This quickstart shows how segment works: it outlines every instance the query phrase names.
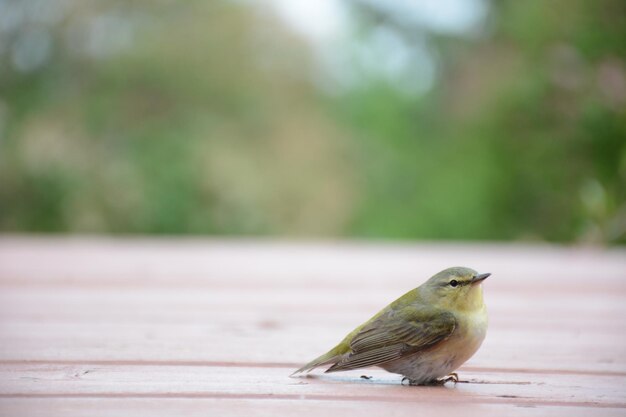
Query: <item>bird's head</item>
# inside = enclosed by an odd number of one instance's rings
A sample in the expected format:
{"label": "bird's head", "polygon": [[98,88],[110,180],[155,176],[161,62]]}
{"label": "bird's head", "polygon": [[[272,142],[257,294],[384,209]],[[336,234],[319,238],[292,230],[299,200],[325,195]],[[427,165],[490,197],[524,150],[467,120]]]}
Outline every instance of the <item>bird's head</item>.
{"label": "bird's head", "polygon": [[479,274],[473,269],[462,267],[453,267],[444,270],[434,275],[420,287],[421,294],[427,302],[442,309],[456,311],[468,311],[483,308],[483,300],[481,284],[485,279],[491,275],[490,273]]}

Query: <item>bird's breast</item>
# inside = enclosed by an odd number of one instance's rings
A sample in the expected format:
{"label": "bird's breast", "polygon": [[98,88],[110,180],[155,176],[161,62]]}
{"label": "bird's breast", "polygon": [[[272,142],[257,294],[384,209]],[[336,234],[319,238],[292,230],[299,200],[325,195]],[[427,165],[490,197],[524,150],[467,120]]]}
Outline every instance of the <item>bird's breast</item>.
{"label": "bird's breast", "polygon": [[457,315],[457,327],[449,339],[445,342],[441,353],[450,356],[452,369],[456,369],[470,358],[480,347],[486,335],[488,324],[488,318],[485,306],[479,310],[471,312],[465,312]]}

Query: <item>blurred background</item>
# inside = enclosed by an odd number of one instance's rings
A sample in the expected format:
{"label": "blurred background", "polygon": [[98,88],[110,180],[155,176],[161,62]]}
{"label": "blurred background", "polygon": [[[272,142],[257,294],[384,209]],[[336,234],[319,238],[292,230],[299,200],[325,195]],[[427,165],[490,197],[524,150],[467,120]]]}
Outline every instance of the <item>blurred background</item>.
{"label": "blurred background", "polygon": [[384,2],[369,0],[253,0],[171,1],[0,0],[0,231],[111,234],[181,234],[353,238],[545,241],[610,245],[626,243],[626,3],[622,0],[501,0],[435,0]]}

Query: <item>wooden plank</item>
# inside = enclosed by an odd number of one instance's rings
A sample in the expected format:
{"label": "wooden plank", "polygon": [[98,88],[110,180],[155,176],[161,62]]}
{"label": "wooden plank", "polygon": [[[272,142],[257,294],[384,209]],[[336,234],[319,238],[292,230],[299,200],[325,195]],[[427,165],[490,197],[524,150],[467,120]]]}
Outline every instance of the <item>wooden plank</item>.
{"label": "wooden plank", "polygon": [[433,273],[456,264],[494,273],[491,285],[527,293],[538,285],[545,291],[626,291],[626,258],[624,250],[598,250],[586,248],[564,248],[552,246],[427,244],[306,243],[177,239],[167,240],[84,238],[50,238],[0,237],[0,282],[18,284],[130,287],[135,286],[187,286],[241,288],[254,284],[256,288],[330,288],[334,290],[355,287],[379,289],[388,287],[409,288],[416,286]]}
{"label": "wooden plank", "polygon": [[[363,300],[334,298],[334,304],[315,305],[325,292],[310,294],[299,304],[293,304],[298,290],[286,293],[256,292],[254,297],[235,291],[220,291],[132,289],[120,290],[4,287],[0,295],[0,360],[90,361],[148,361],[213,362],[280,363],[286,366],[295,366],[331,347],[350,330],[378,309],[371,307],[381,295],[371,292],[362,292]],[[527,368],[541,370],[551,369],[590,372],[626,372],[626,322],[614,318],[626,314],[626,304],[620,296],[578,296],[568,300],[554,300],[547,295],[534,296],[532,312],[511,293],[495,293],[491,309],[491,326],[485,343],[469,365],[484,368]],[[253,352],[247,347],[252,344],[257,347]]]}
{"label": "wooden plank", "polygon": [[528,417],[540,415],[546,417],[591,417],[595,416],[608,417],[624,417],[624,408],[615,408],[587,406],[568,406],[556,405],[539,407],[527,404],[509,403],[487,404],[441,403],[427,402],[364,402],[360,400],[318,400],[309,398],[299,399],[271,399],[177,398],[104,398],[100,397],[84,398],[31,398],[0,398],[0,411],[7,416],[50,417],[71,417],[88,415],[92,417],[112,417],[132,415],[134,417],[169,417],[179,415],[190,417],[223,416],[270,417],[281,416],[316,417],[323,415],[334,415],[346,417],[363,417],[365,407],[368,415],[392,417],[412,416],[429,417],[438,417],[444,415],[460,415],[470,417],[492,417],[513,416]]}
{"label": "wooden plank", "polygon": [[[0,326],[0,361],[42,360],[47,361],[125,361],[155,361],[273,363],[295,366],[306,361],[328,349],[342,337],[346,330],[328,326],[280,326],[270,329],[255,325],[222,326],[218,324],[194,325],[168,324],[87,324],[31,323],[14,321]],[[573,333],[508,329],[492,329],[482,348],[468,363],[477,367],[525,368],[539,370],[553,369],[586,372],[626,372],[623,335],[597,334],[586,338]]]}
{"label": "wooden plank", "polygon": [[[547,406],[590,406],[626,409],[623,387],[626,380],[625,376],[586,376],[582,385],[579,377],[568,375],[532,375],[521,373],[463,372],[462,379],[470,382],[442,387],[402,387],[399,376],[376,370],[363,370],[341,374],[296,378],[290,378],[284,369],[206,366],[183,367],[169,366],[86,365],[0,365],[0,397],[107,397],[200,398],[232,398],[250,399],[265,398],[335,400],[355,400],[371,402],[418,402],[485,404],[513,403],[538,407]],[[361,374],[372,376],[371,380],[360,379]]]}
{"label": "wooden plank", "polygon": [[[0,293],[0,313],[4,319],[38,319],[72,321],[88,321],[96,318],[110,321],[147,320],[187,321],[210,316],[213,320],[236,314],[283,314],[283,320],[301,321],[308,316],[332,321],[356,318],[364,319],[411,288],[407,287],[396,290],[379,291],[356,289],[349,292],[338,291],[330,292],[326,289],[302,291],[297,289],[240,291],[235,289],[204,290],[183,288],[175,289],[134,288],[130,289],[41,288],[21,287],[2,285]],[[601,322],[602,327],[624,326],[622,321],[615,320],[615,312],[626,312],[624,297],[621,293],[568,293],[564,296],[555,297],[548,293],[537,293],[532,298],[532,308],[529,308],[529,299],[515,292],[494,290],[487,285],[485,296],[492,320],[516,321],[523,325],[525,321],[541,326],[542,322],[551,328],[555,319],[560,323]]]}

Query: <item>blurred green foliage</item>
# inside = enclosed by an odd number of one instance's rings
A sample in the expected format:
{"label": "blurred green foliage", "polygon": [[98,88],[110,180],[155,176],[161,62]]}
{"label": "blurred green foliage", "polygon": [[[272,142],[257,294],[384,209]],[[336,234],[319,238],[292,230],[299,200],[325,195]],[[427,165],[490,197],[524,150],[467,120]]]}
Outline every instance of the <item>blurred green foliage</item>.
{"label": "blurred green foliage", "polygon": [[439,86],[429,96],[414,100],[403,99],[383,86],[371,86],[349,96],[336,108],[346,116],[348,125],[361,129],[359,137],[366,141],[363,165],[368,166],[365,200],[354,227],[355,233],[373,236],[492,239],[543,239],[554,241],[624,242],[626,226],[626,68],[624,59],[626,55],[626,4],[618,1],[585,2],[564,0],[552,2],[526,2],[504,1],[493,4],[493,35],[481,40],[435,39],[443,53],[443,76]]}
{"label": "blurred green foliage", "polygon": [[[373,73],[364,73],[358,85],[333,92],[318,88],[311,73],[318,70],[309,46],[265,10],[232,2],[65,2],[65,13],[30,11],[19,25],[2,31],[0,71],[0,229],[4,231],[322,236],[428,239],[523,239],[568,242],[625,243],[626,239],[626,5],[622,0],[519,1],[494,1],[482,36],[455,36],[421,32],[438,56],[436,84],[426,94],[410,94]],[[414,30],[358,1],[349,4],[359,26],[354,35],[355,44],[372,31],[386,27],[411,41]]]}

